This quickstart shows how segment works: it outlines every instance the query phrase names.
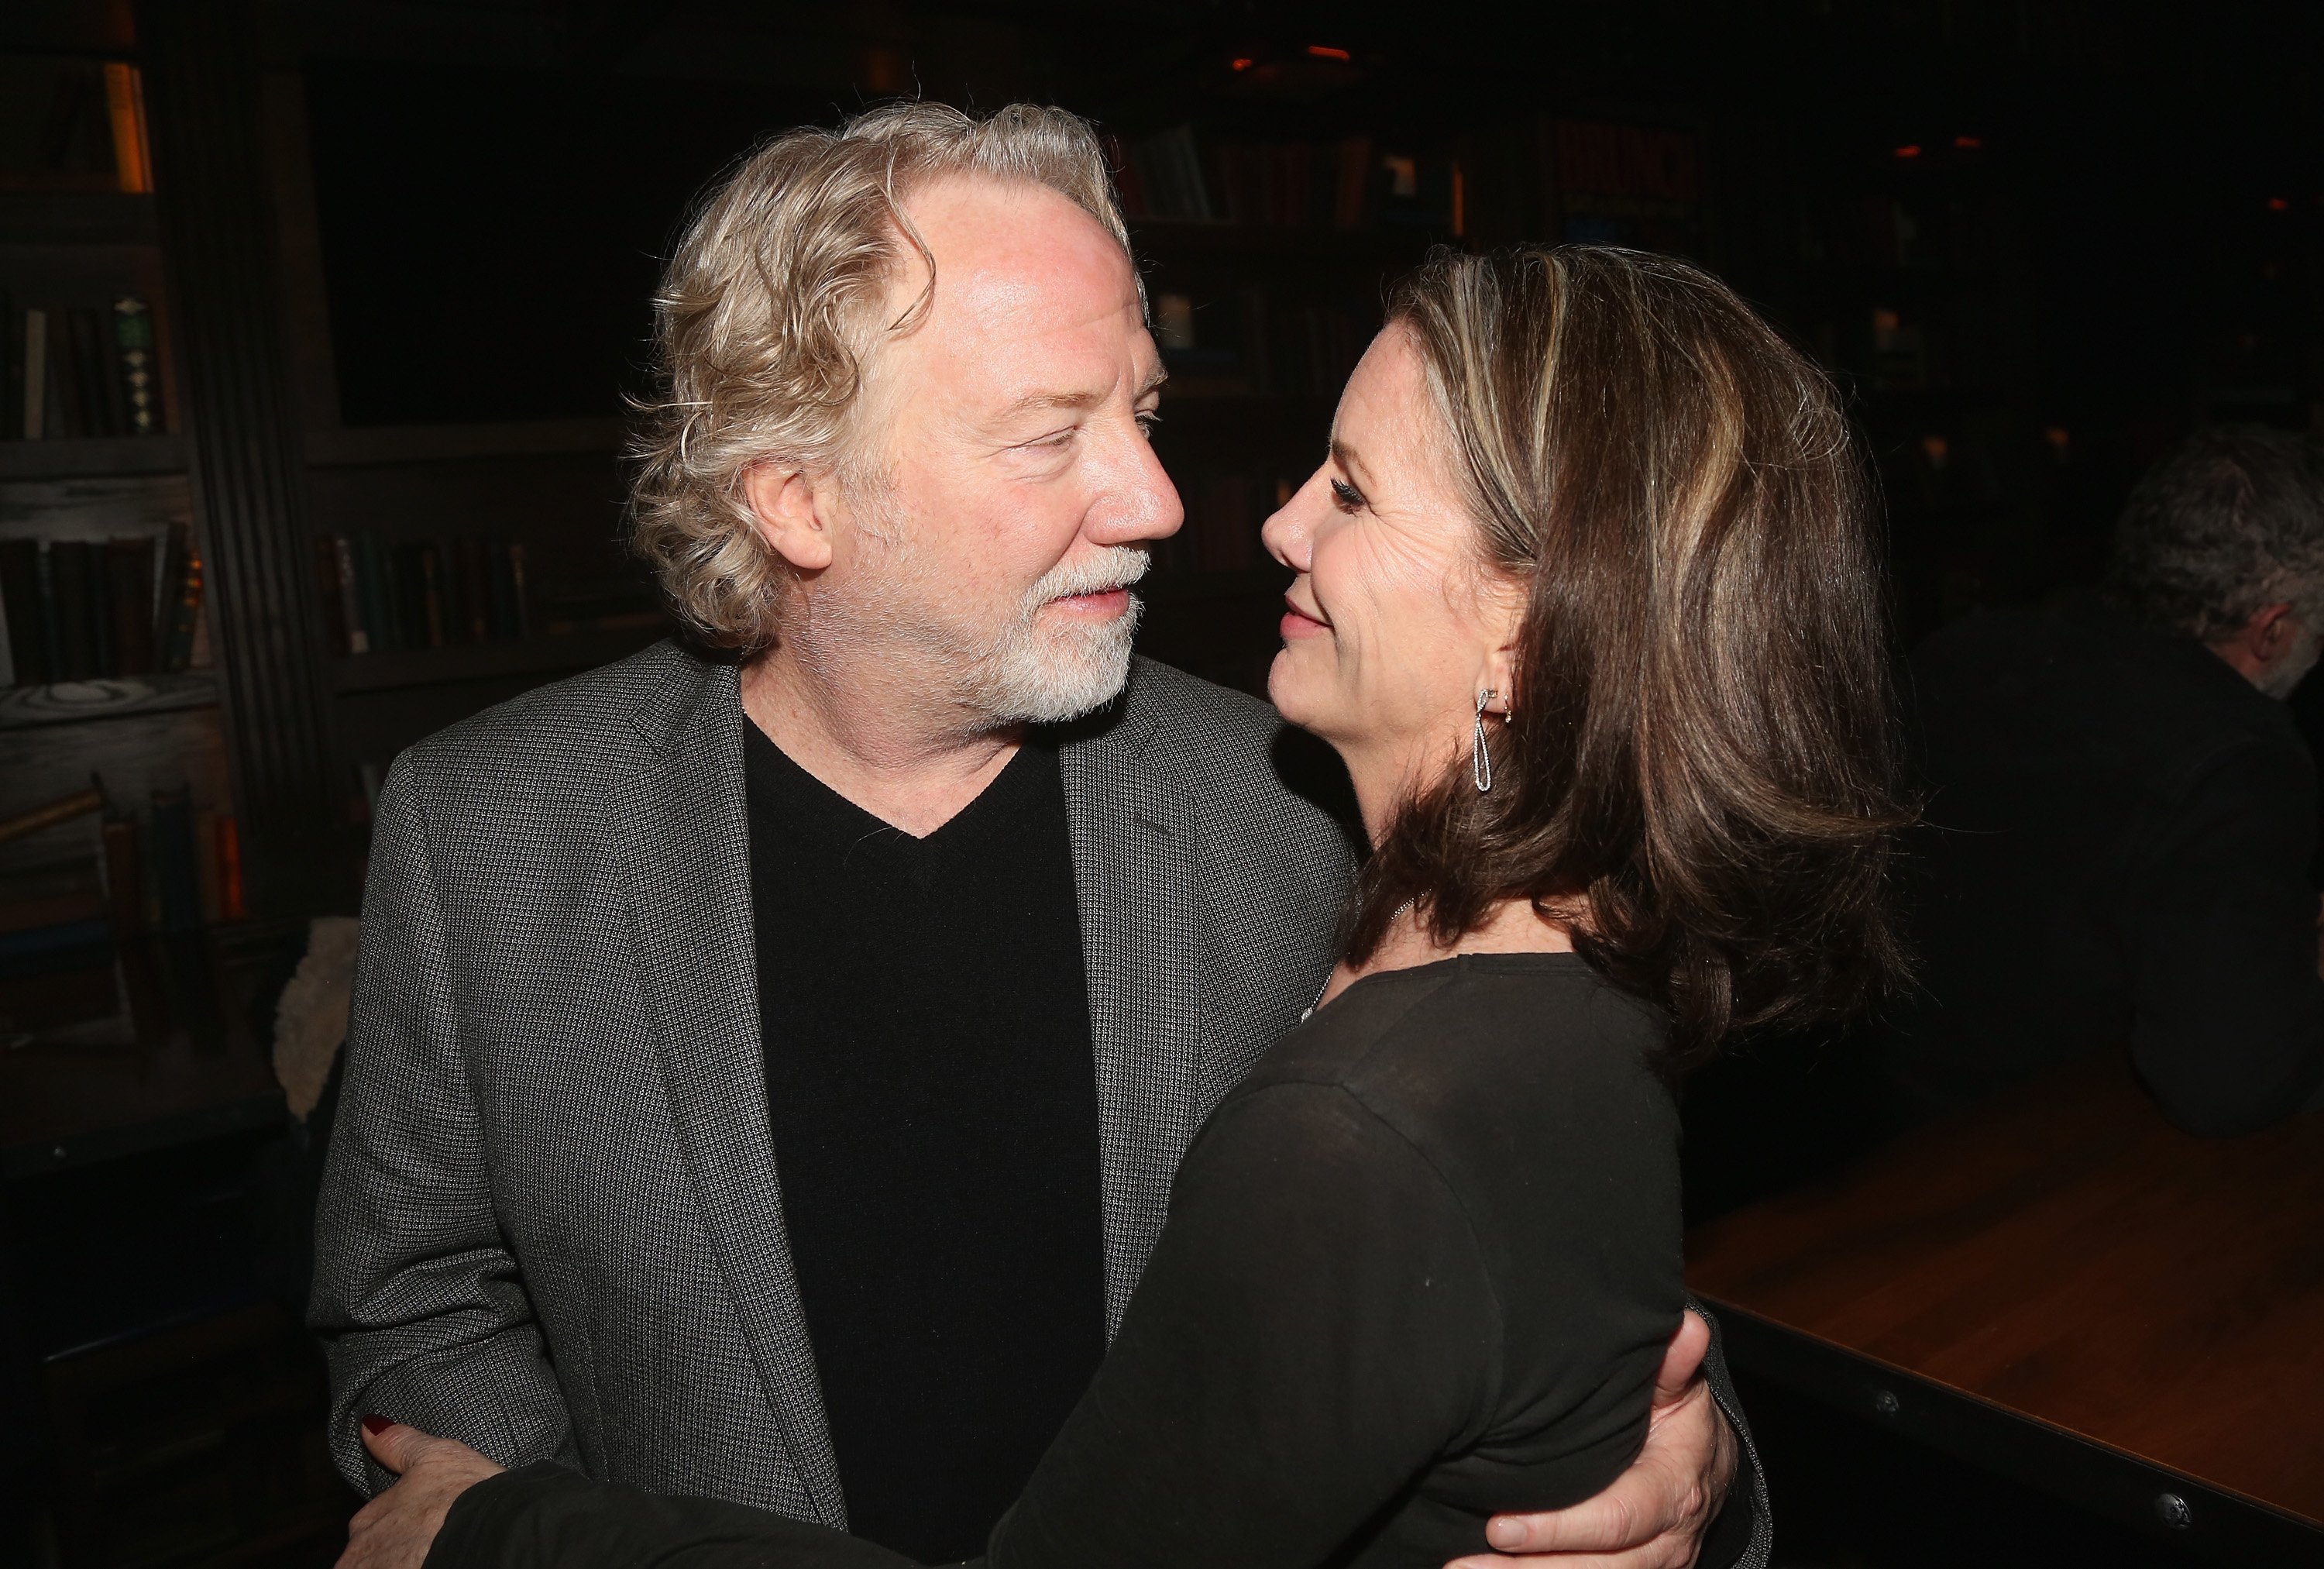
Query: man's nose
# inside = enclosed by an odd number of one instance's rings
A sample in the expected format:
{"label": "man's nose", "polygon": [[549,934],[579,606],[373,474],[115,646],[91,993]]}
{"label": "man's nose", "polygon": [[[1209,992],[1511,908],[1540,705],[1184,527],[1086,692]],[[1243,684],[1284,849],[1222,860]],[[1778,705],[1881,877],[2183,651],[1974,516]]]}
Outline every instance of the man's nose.
{"label": "man's nose", "polygon": [[1149,442],[1140,434],[1123,443],[1090,520],[1092,535],[1101,543],[1126,544],[1166,539],[1177,531],[1185,519],[1182,500]]}

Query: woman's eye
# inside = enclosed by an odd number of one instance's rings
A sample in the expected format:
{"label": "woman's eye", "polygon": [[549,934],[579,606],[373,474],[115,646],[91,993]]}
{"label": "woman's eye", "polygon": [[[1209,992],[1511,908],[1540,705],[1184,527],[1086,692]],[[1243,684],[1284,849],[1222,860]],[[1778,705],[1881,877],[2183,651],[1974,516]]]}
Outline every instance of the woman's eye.
{"label": "woman's eye", "polygon": [[1365,497],[1353,485],[1342,479],[1334,478],[1330,483],[1335,503],[1341,511],[1351,513],[1360,510],[1365,504]]}

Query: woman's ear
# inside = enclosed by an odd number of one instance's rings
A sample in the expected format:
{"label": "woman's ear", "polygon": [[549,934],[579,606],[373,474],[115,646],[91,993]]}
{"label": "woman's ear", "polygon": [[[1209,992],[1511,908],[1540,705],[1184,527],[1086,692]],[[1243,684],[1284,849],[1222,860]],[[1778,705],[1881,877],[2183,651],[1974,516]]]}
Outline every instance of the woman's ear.
{"label": "woman's ear", "polygon": [[1517,710],[1516,677],[1518,636],[1522,629],[1526,597],[1521,586],[1499,580],[1487,591],[1482,613],[1490,641],[1480,665],[1477,688],[1493,693],[1484,706],[1487,712],[1509,716]]}
{"label": "woman's ear", "polygon": [[829,488],[801,469],[764,462],[746,471],[742,487],[759,531],[767,544],[796,569],[813,573],[829,566],[834,555],[831,533],[825,514]]}

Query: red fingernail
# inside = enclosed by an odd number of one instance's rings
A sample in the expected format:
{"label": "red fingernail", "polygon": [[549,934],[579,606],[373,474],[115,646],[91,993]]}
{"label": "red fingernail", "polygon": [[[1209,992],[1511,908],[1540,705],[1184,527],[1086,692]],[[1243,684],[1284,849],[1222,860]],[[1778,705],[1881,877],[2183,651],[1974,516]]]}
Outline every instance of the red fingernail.
{"label": "red fingernail", "polygon": [[361,1424],[365,1432],[375,1435],[394,1425],[392,1418],[374,1414],[364,1416]]}

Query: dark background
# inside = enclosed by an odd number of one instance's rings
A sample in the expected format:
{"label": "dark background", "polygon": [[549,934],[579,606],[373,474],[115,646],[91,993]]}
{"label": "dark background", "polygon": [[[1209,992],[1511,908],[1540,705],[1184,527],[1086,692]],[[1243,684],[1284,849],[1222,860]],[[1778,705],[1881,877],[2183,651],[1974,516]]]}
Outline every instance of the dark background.
{"label": "dark background", "polygon": [[[779,8],[701,5],[378,8],[397,22],[299,23],[343,416],[350,424],[611,414],[638,378],[656,263],[695,193],[759,135],[911,89],[973,107],[1026,97],[1066,104],[1130,138],[1189,120],[1263,136],[1273,127],[1405,125],[1465,146],[1477,194],[1470,242],[1603,235],[1544,208],[1535,127],[1545,115],[1685,127],[1700,139],[1703,193],[1698,222],[1656,233],[1718,269],[1829,366],[1849,392],[1891,497],[1902,631],[1908,641],[1972,602],[2033,595],[2089,571],[2128,480],[2189,428],[2222,418],[2311,423],[2319,369],[2319,14],[2312,6],[2010,4],[1810,4],[1532,7],[1178,5],[1159,13],[1055,5],[862,5],[811,22]],[[1295,60],[1313,42],[1348,50],[1349,68],[1268,98],[1240,90],[1232,58]],[[1885,308],[1931,337],[1928,386],[1884,388],[1868,324]],[[1883,202],[1901,203],[1916,232],[1895,266],[1877,258]]]}
{"label": "dark background", "polygon": [[[246,71],[255,123],[241,166],[208,169],[214,189],[258,190],[267,237],[246,258],[267,277],[290,412],[258,436],[285,454],[287,530],[408,543],[486,532],[528,542],[540,596],[583,630],[558,637],[354,655],[307,627],[331,795],[305,806],[358,841],[364,783],[415,738],[540,681],[627,651],[658,630],[622,613],[645,597],[619,549],[623,398],[642,391],[650,291],[677,230],[708,183],[763,136],[912,93],[974,108],[1037,98],[1087,114],[1130,147],[1186,125],[1206,149],[1368,137],[1463,175],[1463,208],[1340,233],[1145,221],[1132,226],[1152,291],[1194,300],[1199,345],[1220,340],[1250,293],[1363,324],[1389,281],[1433,245],[1603,239],[1687,254],[1726,277],[1834,376],[1881,481],[1899,649],[1979,605],[2030,601],[2092,577],[2131,480],[2189,429],[2224,419],[2324,426],[2324,6],[2081,0],[1636,0],[1508,8],[1467,5],[746,4],[574,0],[302,4],[217,5],[210,47]],[[318,1128],[281,1128],[279,1105],[261,1123],[0,1186],[0,1563],[327,1564],[348,1503],[320,1463],[312,1352],[297,1331],[302,1215]],[[1777,1562],[1800,1566],[2176,1563],[2168,1551],[1770,1389],[1748,1388],[1783,1528]],[[1156,575],[1148,648],[1219,679],[1255,687],[1271,650],[1277,578],[1247,545],[1273,494],[1319,457],[1332,405],[1321,386],[1206,390],[1207,346],[1183,359],[1157,442],[1190,506],[1190,540]],[[308,914],[352,907],[353,876],[254,880],[245,1051],[260,1049]],[[22,0],[0,12],[0,51],[140,58],[153,5]],[[1686,149],[1683,174],[1577,180],[1560,138],[1575,125]],[[80,458],[88,485],[171,483],[174,449]],[[241,810],[254,847],[274,825],[249,809],[259,751],[227,726]],[[173,218],[161,226],[179,295],[198,287]],[[2324,715],[2324,686],[2311,681],[2294,707]]]}

